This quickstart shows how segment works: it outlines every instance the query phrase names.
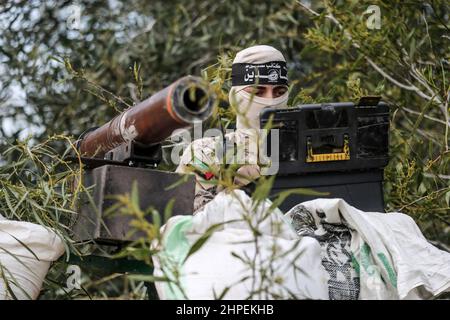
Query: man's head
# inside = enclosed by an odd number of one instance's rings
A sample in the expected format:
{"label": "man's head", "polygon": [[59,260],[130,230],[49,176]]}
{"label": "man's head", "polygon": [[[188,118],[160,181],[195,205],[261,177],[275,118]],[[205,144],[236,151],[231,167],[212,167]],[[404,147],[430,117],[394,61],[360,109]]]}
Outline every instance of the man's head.
{"label": "man's head", "polygon": [[288,96],[288,83],[286,63],[285,59],[280,51],[270,46],[264,45],[257,45],[238,52],[233,62],[232,71],[232,87],[229,94],[230,103],[238,110],[236,129],[245,129],[250,128],[259,129],[259,115],[262,109],[266,107],[276,107],[281,108],[286,107]]}

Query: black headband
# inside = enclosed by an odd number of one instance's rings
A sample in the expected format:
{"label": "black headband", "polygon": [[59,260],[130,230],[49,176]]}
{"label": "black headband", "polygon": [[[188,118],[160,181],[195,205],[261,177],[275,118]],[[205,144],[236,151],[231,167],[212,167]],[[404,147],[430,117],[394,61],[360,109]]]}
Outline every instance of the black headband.
{"label": "black headband", "polygon": [[240,63],[234,63],[232,66],[232,86],[236,86],[258,84],[281,85],[288,85],[287,71],[286,62],[282,61],[272,61],[265,63],[260,64]]}

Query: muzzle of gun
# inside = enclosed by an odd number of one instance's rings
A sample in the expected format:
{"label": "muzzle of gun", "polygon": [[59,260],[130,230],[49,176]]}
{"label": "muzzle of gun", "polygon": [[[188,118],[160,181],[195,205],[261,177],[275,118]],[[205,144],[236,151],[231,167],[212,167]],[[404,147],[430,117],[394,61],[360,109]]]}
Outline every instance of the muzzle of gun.
{"label": "muzzle of gun", "polygon": [[[87,190],[92,188],[91,194],[81,193],[78,214],[70,226],[76,241],[94,240],[101,244],[117,245],[146,235],[130,227],[131,216],[117,215],[106,216],[110,209],[116,202],[113,198],[118,195],[129,194],[136,182],[139,195],[139,208],[152,208],[163,214],[170,199],[174,199],[172,210],[173,215],[189,214],[193,209],[195,190],[195,179],[193,175],[183,177],[178,173],[160,170],[155,170],[161,159],[162,151],[162,142],[172,134],[174,130],[192,126],[196,123],[205,120],[211,116],[215,105],[215,96],[209,84],[197,77],[187,76],[178,80],[149,98],[126,110],[99,128],[90,130],[81,136],[77,143],[84,169],[83,179],[74,179],[74,190],[81,181]],[[151,221],[152,216],[145,217]],[[181,177],[184,182],[180,184]]]}
{"label": "muzzle of gun", "polygon": [[128,109],[99,128],[87,133],[79,143],[80,154],[84,157],[103,158],[107,152],[123,144],[131,141],[145,145],[150,145],[159,143],[171,135],[174,130],[191,126],[196,122],[205,120],[212,115],[215,100],[208,84],[198,77],[187,76],[180,79],[138,104]]}

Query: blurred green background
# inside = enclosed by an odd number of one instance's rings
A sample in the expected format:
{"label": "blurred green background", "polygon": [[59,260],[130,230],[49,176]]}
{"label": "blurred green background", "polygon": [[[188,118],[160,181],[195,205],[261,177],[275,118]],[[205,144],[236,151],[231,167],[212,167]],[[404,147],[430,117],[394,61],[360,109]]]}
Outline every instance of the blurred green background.
{"label": "blurred green background", "polygon": [[[343,101],[354,100],[363,95],[379,95],[391,105],[390,162],[385,172],[386,211],[400,211],[411,215],[428,238],[441,247],[450,245],[450,223],[449,78],[450,49],[449,6],[447,1],[294,1],[290,0],[254,1],[201,0],[129,1],[53,1],[3,1],[0,7],[0,136],[1,164],[6,167],[19,159],[21,152],[4,152],[29,136],[24,145],[35,145],[56,134],[76,137],[86,129],[104,123],[123,110],[187,74],[202,75],[214,83],[225,107],[231,61],[236,51],[255,44],[273,45],[284,53],[291,73],[290,104],[318,101]],[[220,109],[225,119],[232,120],[230,110]],[[8,210],[4,197],[0,197],[0,210]],[[55,144],[55,152],[63,152],[64,143]],[[0,176],[6,182],[9,173],[5,168]],[[23,214],[23,220],[37,221],[31,216]]]}

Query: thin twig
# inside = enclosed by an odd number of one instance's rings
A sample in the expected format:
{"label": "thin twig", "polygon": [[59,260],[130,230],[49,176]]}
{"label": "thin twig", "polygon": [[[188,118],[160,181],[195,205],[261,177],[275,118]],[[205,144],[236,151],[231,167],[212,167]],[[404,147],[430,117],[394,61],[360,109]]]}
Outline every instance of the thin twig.
{"label": "thin twig", "polygon": [[450,190],[450,187],[446,187],[432,192],[413,201],[408,204],[402,206],[398,211],[402,211],[403,209],[412,205],[424,199],[429,197],[434,194],[444,191],[446,191]]}
{"label": "thin twig", "polygon": [[[424,118],[440,123],[444,125],[449,125],[450,127],[450,121],[446,123],[446,122],[440,119],[428,115],[424,115],[423,114]],[[403,106],[400,107],[402,110],[415,115],[421,115],[421,113],[408,108]]]}
{"label": "thin twig", "polygon": [[[369,57],[363,53],[364,57],[369,64],[379,73],[385,78],[397,86],[403,89],[414,92],[421,97],[429,101],[436,102],[444,115],[447,123],[449,117],[447,107],[448,109],[448,102],[444,105],[438,94],[437,94],[431,89],[427,83],[422,80],[419,81],[427,90],[431,95],[427,95],[420,89],[416,86],[411,83],[407,80],[408,84],[405,84],[396,79],[383,70],[382,68]],[[344,29],[342,25],[336,18],[332,13],[328,12],[325,17],[330,20],[337,25],[339,29],[343,31],[345,36],[350,40],[353,47],[360,50],[361,48],[359,44],[353,40],[351,35],[348,30]],[[297,2],[300,6],[315,16],[320,16],[320,14],[305,5],[298,0]],[[446,150],[448,150],[448,143],[447,139],[448,133],[448,125],[446,128],[446,140],[445,142]],[[411,65],[411,67],[414,72],[414,68]]]}

